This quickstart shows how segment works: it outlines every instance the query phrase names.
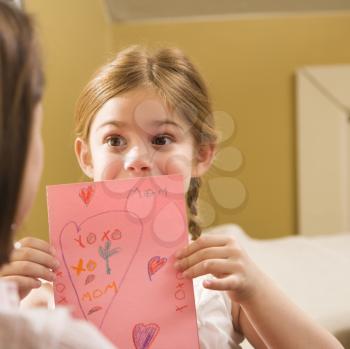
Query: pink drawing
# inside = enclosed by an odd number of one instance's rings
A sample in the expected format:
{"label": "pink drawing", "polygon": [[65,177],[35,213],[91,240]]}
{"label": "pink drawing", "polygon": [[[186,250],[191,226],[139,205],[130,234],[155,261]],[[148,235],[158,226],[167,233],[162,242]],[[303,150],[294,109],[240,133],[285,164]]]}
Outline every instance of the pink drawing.
{"label": "pink drawing", "polygon": [[[73,222],[68,223],[62,230],[59,238],[60,250],[62,254],[62,258],[74,291],[77,303],[85,319],[90,319],[100,328],[103,326],[105,317],[107,316],[110,308],[121,287],[139,247],[142,235],[142,222],[133,214],[123,211],[106,211],[88,218],[79,225]],[[103,241],[106,230],[102,228],[111,222],[117,222],[120,230],[122,226],[128,226],[128,234],[135,238],[113,241],[119,245],[112,245],[112,240]],[[91,230],[98,231],[99,228],[102,233],[94,240],[89,239],[89,234],[91,234]],[[105,311],[91,312],[91,306],[97,307],[98,306],[102,307]],[[76,249],[76,253],[66,253],[72,249],[72,243]],[[92,274],[94,277],[90,276],[87,283],[87,277]],[[130,215],[134,219],[130,222]],[[118,258],[119,253],[122,257]],[[112,258],[109,257],[115,254]]]}
{"label": "pink drawing", "polygon": [[79,191],[79,196],[83,202],[84,202],[86,206],[88,206],[90,202],[94,192],[94,187],[91,185],[88,186],[83,188]]}
{"label": "pink drawing", "polygon": [[155,256],[151,258],[148,263],[148,274],[151,281],[152,281],[152,276],[158,271],[166,264],[167,260],[167,258],[165,257]]}
{"label": "pink drawing", "polygon": [[154,323],[151,323],[146,325],[142,323],[139,323],[135,325],[135,326],[132,334],[135,347],[135,349],[147,349],[151,348],[151,346],[159,332],[160,329],[158,325]]}
{"label": "pink drawing", "polygon": [[151,349],[166,348],[199,349],[198,335],[192,279],[181,279],[173,265],[175,261],[174,254],[189,243],[183,180],[180,175],[167,176],[135,178],[89,183],[78,183],[49,186],[47,190],[50,236],[51,244],[55,247],[60,264],[54,286],[56,304],[69,307],[75,317],[87,320],[95,325],[118,349]]}

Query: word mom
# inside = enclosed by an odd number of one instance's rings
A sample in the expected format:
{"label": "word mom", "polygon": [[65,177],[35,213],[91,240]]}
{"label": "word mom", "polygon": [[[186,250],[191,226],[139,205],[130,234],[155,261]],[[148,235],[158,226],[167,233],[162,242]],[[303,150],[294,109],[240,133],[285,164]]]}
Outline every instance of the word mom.
{"label": "word mom", "polygon": [[108,290],[115,291],[112,293],[117,293],[118,291],[117,285],[116,284],[114,280],[112,283],[108,284],[103,288],[96,288],[95,290],[91,291],[89,291],[83,294],[82,299],[84,301],[91,301],[94,299],[96,299],[107,293]]}

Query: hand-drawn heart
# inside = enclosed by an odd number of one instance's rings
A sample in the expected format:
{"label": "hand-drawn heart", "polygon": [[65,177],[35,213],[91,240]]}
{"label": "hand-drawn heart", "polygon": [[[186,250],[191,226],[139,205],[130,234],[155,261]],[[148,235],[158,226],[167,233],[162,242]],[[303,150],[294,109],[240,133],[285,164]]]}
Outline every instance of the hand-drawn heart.
{"label": "hand-drawn heart", "polygon": [[152,276],[158,271],[166,264],[167,260],[167,258],[165,257],[155,256],[151,258],[148,263],[148,274],[151,281],[152,281]]}
{"label": "hand-drawn heart", "polygon": [[146,325],[142,323],[138,323],[140,324],[136,324],[133,330],[133,340],[135,348],[136,349],[149,349],[154,341],[159,332],[160,328],[157,324],[153,323],[148,324]]}
{"label": "hand-drawn heart", "polygon": [[[94,323],[97,327],[101,328],[112,304],[119,291],[136,255],[140,245],[143,232],[142,222],[132,213],[124,211],[106,211],[88,218],[79,224],[72,222],[65,225],[60,233],[59,240],[62,260],[71,284],[66,286],[71,288],[77,299],[77,305],[74,311],[75,315],[82,317]],[[118,234],[113,233],[118,230]]]}
{"label": "hand-drawn heart", "polygon": [[86,206],[89,205],[90,202],[95,190],[93,186],[94,185],[89,185],[89,186],[82,188],[79,193],[79,196],[83,202],[84,202]]}

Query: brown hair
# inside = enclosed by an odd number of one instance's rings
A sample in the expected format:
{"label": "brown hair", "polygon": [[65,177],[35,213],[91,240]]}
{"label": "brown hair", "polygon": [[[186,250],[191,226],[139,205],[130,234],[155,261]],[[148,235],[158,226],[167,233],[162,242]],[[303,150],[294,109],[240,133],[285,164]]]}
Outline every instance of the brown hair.
{"label": "brown hair", "polygon": [[4,1],[0,0],[0,265],[7,261],[12,247],[12,225],[15,219],[20,195],[31,132],[32,116],[35,106],[41,98],[42,93],[43,77],[37,51],[33,26],[31,19],[24,12]]}
{"label": "brown hair", "polygon": [[[101,68],[87,85],[78,99],[75,117],[76,131],[76,136],[87,142],[89,134],[89,130],[94,117],[98,111],[109,99],[140,87],[152,87],[164,100],[170,110],[174,110],[191,124],[191,132],[197,145],[208,144],[215,144],[217,139],[211,105],[205,83],[198,72],[189,59],[185,56],[181,50],[173,48],[163,48],[152,52],[146,48],[139,46],[132,46],[118,53],[116,57],[109,63]],[[201,183],[200,178],[191,178],[190,187],[187,193],[187,205],[190,213],[189,230],[193,238],[197,238],[202,231],[196,219],[197,213],[197,200]]]}

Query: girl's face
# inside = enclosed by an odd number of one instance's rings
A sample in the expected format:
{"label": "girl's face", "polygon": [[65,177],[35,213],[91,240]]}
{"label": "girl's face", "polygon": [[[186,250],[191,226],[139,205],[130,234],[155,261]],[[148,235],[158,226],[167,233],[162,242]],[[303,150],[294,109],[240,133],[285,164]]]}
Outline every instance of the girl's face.
{"label": "girl's face", "polygon": [[151,89],[144,88],[135,90],[113,98],[107,101],[96,114],[90,128],[88,144],[81,139],[77,139],[75,145],[76,153],[81,167],[85,174],[97,181],[123,178],[177,174],[182,174],[185,180],[185,188],[187,192],[191,176],[200,176],[209,168],[213,154],[213,146],[197,146],[191,133],[191,125],[182,117],[169,111],[161,98]]}
{"label": "girl's face", "polygon": [[20,225],[33,204],[36,195],[40,180],[43,168],[43,145],[41,132],[42,120],[42,106],[39,102],[34,111],[33,122],[31,131],[31,135],[26,162],[19,203],[15,221],[16,225]]}

